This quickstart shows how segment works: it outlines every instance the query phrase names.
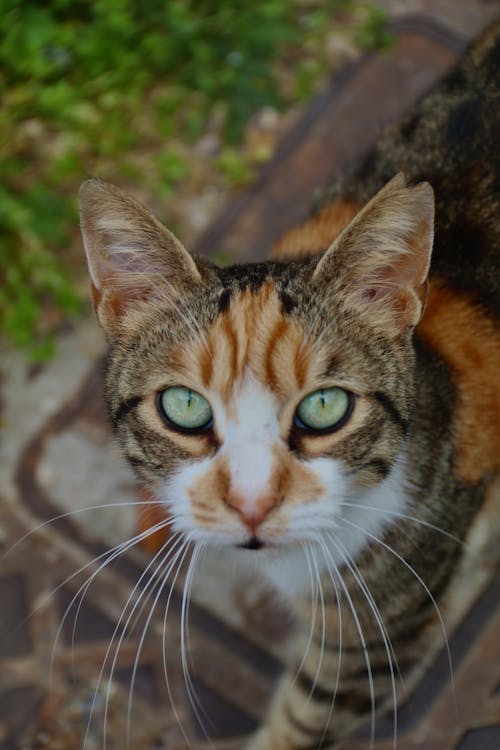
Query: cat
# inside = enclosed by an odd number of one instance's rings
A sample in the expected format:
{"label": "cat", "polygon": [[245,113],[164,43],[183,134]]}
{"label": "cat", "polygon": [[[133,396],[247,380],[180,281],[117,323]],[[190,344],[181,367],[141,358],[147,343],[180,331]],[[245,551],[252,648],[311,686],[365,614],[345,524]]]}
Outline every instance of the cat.
{"label": "cat", "polygon": [[118,188],[95,179],[85,182],[80,192],[81,224],[96,313],[110,343],[105,392],[113,424],[128,461],[161,504],[141,515],[143,535],[151,534],[157,551],[169,530],[196,544],[213,544],[222,555],[256,565],[302,614],[309,644],[281,680],[267,717],[247,747],[253,750],[302,750],[332,746],[361,721],[377,710],[397,701],[397,675],[416,675],[442,642],[447,608],[464,596],[463,569],[475,555],[474,540],[487,536],[498,547],[498,481],[500,462],[499,228],[497,219],[499,175],[497,75],[500,63],[500,27],[497,23],[469,50],[457,68],[398,127],[387,132],[354,172],[331,187],[308,221],[284,235],[268,262],[222,267],[191,253],[140,204]]}

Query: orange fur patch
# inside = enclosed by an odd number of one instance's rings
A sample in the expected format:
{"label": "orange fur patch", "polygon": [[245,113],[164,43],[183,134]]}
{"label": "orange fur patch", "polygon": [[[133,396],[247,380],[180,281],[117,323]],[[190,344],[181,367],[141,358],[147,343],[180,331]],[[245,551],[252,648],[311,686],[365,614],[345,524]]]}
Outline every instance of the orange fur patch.
{"label": "orange fur patch", "polygon": [[[235,511],[252,531],[263,522],[272,511],[279,508],[284,503],[286,508],[298,503],[302,504],[315,500],[325,489],[313,471],[305,465],[284,447],[276,445],[273,449],[273,463],[269,488],[254,502],[251,513],[245,513],[246,498],[233,488],[225,456],[216,456],[204,475],[199,477],[189,490],[194,521],[201,526],[215,529],[223,527],[227,512]],[[281,533],[285,530],[286,514],[277,521],[272,519],[273,531]]]}
{"label": "orange fur patch", "polygon": [[430,286],[427,307],[423,319],[417,329],[418,335],[438,351],[451,370],[458,393],[458,407],[455,424],[458,447],[458,459],[456,468],[459,478],[468,483],[475,484],[483,478],[500,471],[500,391],[498,384],[500,369],[500,340],[498,324],[467,296],[458,293],[435,281]]}
{"label": "orange fur patch", "polygon": [[273,247],[272,258],[282,260],[292,260],[296,257],[312,255],[327,249],[336,238],[362,208],[362,204],[354,201],[341,200],[328,205],[317,214],[306,221],[303,225],[294,228],[287,232]]}
{"label": "orange fur patch", "polygon": [[192,505],[193,518],[200,526],[218,528],[220,521],[220,507],[229,494],[230,488],[230,481],[226,461],[220,457],[216,457],[202,477],[198,479],[188,492]]}
{"label": "orange fur patch", "polygon": [[[158,503],[154,502],[155,498],[152,492],[146,486],[141,486],[139,492],[139,497],[142,502],[139,506],[137,525],[137,533],[142,534],[160,522],[166,521],[168,517],[163,506]],[[147,536],[141,541],[141,546],[151,554],[156,553],[172,534],[168,526],[164,529],[158,530]]]}
{"label": "orange fur patch", "polygon": [[[290,495],[292,504],[295,497],[295,502],[306,503],[314,501],[325,489],[322,483],[314,472],[287,450],[281,453],[282,471],[282,480],[279,490],[282,495]],[[275,460],[281,460],[277,456]]]}

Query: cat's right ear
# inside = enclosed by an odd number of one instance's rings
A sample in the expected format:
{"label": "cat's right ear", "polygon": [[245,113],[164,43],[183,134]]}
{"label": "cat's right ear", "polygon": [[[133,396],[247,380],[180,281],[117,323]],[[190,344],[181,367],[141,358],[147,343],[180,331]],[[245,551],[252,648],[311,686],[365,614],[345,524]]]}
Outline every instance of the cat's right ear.
{"label": "cat's right ear", "polygon": [[83,183],[79,195],[81,229],[91,280],[92,294],[97,316],[105,331],[111,336],[125,333],[132,326],[131,313],[154,300],[171,300],[173,304],[187,286],[200,283],[201,277],[193,258],[172,233],[163,226],[147,209],[125,192],[110,184],[96,179],[92,179]]}

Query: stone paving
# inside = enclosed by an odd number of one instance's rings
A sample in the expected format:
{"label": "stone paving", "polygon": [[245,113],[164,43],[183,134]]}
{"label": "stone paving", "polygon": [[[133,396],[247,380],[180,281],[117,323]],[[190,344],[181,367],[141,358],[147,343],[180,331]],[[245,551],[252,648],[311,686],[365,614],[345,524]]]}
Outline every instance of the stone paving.
{"label": "stone paving", "polygon": [[[152,572],[142,575],[150,560],[142,551],[132,548],[99,571],[107,549],[128,539],[134,530],[137,486],[112,441],[100,390],[104,344],[96,323],[90,317],[60,338],[58,356],[42,369],[30,368],[17,352],[3,358],[3,437],[0,460],[0,750],[104,750],[154,750],[205,746],[201,723],[220,746],[238,747],[238,738],[251,730],[263,714],[286,652],[286,634],[294,629],[289,614],[253,578],[231,578],[220,558],[204,558],[194,582],[189,620],[189,657],[193,683],[202,707],[193,710],[188,701],[180,660],[183,569],[174,587],[161,590]],[[255,186],[234,202],[198,241],[197,249],[204,253],[215,247],[233,248],[236,260],[261,259],[282,232],[306,216],[313,191],[324,186],[368,150],[384,126],[395,122],[452,66],[465,45],[500,9],[498,3],[476,0],[409,0],[400,3],[384,0],[392,18],[396,43],[385,55],[371,55],[342,71],[313,102],[287,137]],[[487,569],[478,580],[478,598],[457,624],[452,640],[459,711],[454,708],[445,653],[438,657],[400,713],[398,750],[500,750],[500,579]],[[378,721],[377,750],[392,748],[392,726],[389,718]],[[370,743],[361,734],[342,746],[347,750],[366,750]],[[159,606],[140,608],[147,596]],[[165,630],[164,610],[170,607]]]}

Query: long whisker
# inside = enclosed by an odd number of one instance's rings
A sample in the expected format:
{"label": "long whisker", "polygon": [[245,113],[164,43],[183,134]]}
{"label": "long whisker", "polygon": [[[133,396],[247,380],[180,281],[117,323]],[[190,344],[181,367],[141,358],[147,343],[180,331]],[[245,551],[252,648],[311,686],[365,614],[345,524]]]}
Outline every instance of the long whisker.
{"label": "long whisker", "polygon": [[[160,588],[161,594],[162,583],[169,572],[168,567],[174,565],[182,551],[183,545],[176,552],[173,561],[171,558],[175,548],[182,539],[182,534],[178,531],[178,537],[174,546],[165,556],[151,574],[129,613],[115,650],[108,680],[108,684],[106,693],[105,726],[107,722],[107,716],[109,696],[115,668],[121,647],[126,634],[131,635],[137,626],[147,605],[156,589]],[[132,697],[135,678],[135,673],[129,684],[129,690],[126,731],[126,749],[130,743]],[[129,597],[123,609],[122,616],[126,613],[131,598]],[[154,611],[154,604],[150,611]]]}
{"label": "long whisker", "polygon": [[[193,570],[193,575],[190,584],[188,594],[187,606],[186,615],[186,642],[188,646],[188,653],[189,663],[192,670],[194,668],[192,655],[192,651],[189,645],[190,632],[189,611],[191,602],[190,598],[192,590],[192,586],[194,579],[194,567]],[[196,542],[197,552],[197,558],[194,564],[198,564],[207,545],[205,542],[198,541]]]}
{"label": "long whisker", "polygon": [[[329,564],[329,560],[325,559],[326,563],[326,568],[332,583],[334,590],[337,604],[339,636],[338,658],[335,683],[328,715],[323,733],[320,740],[319,747],[325,739],[332,717],[333,713],[340,680],[342,657],[343,625],[342,624],[342,601],[335,578],[335,574],[339,577],[339,573],[334,561],[330,557],[330,562],[333,566],[334,570],[332,571]],[[320,539],[317,536],[317,545]]]}
{"label": "long whisker", "polygon": [[20,537],[4,552],[0,558],[0,563],[16,548],[24,541],[34,534],[40,531],[51,524],[56,522],[62,519],[85,513],[90,511],[103,510],[114,508],[150,505],[159,505],[165,507],[164,501],[160,500],[136,500],[138,501],[117,502],[87,506],[62,513],[55,516],[35,526]]}
{"label": "long whisker", "polygon": [[[367,667],[368,679],[370,691],[371,707],[370,740],[370,746],[373,746],[375,735],[375,700],[374,683],[369,652],[363,630],[353,600],[338,568],[337,568],[326,543],[321,539],[317,539],[325,554],[332,564],[337,573],[340,584],[349,604],[360,640],[365,661]],[[336,548],[342,558],[342,555],[336,544],[334,539],[329,539]]]}
{"label": "long whisker", "polygon": [[[136,546],[138,536],[146,538],[156,532],[166,528],[170,525],[170,521],[164,520],[145,530],[135,537],[133,544],[129,544],[133,541],[129,540],[125,545],[123,549],[116,550],[87,580],[87,582],[81,587],[73,598],[69,606],[70,609],[79,595],[79,601],[73,623],[71,645],[73,651],[76,634],[77,624],[81,608],[88,591],[94,580],[104,567],[114,560],[123,553],[127,552],[132,546]],[[178,534],[172,534],[171,540]]]}
{"label": "long whisker", "polygon": [[364,510],[369,510],[389,515],[416,523],[439,533],[454,541],[462,546],[467,546],[467,542],[466,542],[455,535],[440,527],[415,516],[384,508],[362,504],[354,503],[350,501],[343,501],[338,503],[339,506],[349,507]]}
{"label": "long whisker", "polygon": [[311,596],[311,619],[308,638],[306,644],[301,660],[294,676],[293,683],[296,681],[305,663],[311,647],[316,621],[316,617],[318,598],[318,588],[317,579],[313,576],[313,572],[309,549],[306,543],[301,543],[305,556],[307,562],[310,582]]}
{"label": "long whisker", "polygon": [[55,637],[51,655],[49,673],[49,683],[51,683],[56,649],[66,620],[74,604],[81,595],[81,598],[75,618],[72,634],[72,649],[74,645],[76,623],[83,600],[91,584],[103,569],[111,562],[156,531],[168,526],[170,522],[162,521],[152,527],[104,552],[83,566],[66,578],[46,596],[42,602],[34,608],[25,620],[27,622],[62,588],[69,582],[89,567],[95,564],[104,557],[104,560],[79,588],[70,601],[60,622]]}
{"label": "long whisker", "polygon": [[[139,604],[141,613],[153,595],[156,587],[156,593],[145,622],[137,648],[130,682],[127,709],[127,725],[126,729],[127,747],[129,743],[131,724],[132,699],[140,656],[145,638],[158,601],[172,571],[180,558],[181,565],[189,545],[189,541],[183,538],[182,532],[177,532],[177,537],[172,549],[168,550],[166,555],[147,582],[144,589],[139,598],[134,604],[129,614],[116,648],[108,684],[108,690],[106,702],[106,713],[108,705],[109,689],[113,674],[125,633],[130,630],[130,623],[134,617],[134,628],[138,618],[133,616]],[[154,559],[164,551],[164,545]]]}
{"label": "long whisker", "polygon": [[178,713],[170,684],[167,665],[167,652],[166,648],[167,644],[167,622],[169,609],[178,573],[177,573],[170,588],[165,606],[163,621],[162,658],[163,662],[163,667],[165,682],[170,703],[176,720],[179,727],[188,746],[191,747],[190,739],[185,732],[182,721]]}
{"label": "long whisker", "polygon": [[116,624],[104,657],[98,677],[89,714],[83,746],[84,750],[88,741],[91,723],[100,687],[108,659],[116,636],[121,626],[126,608],[140,585],[141,582],[155,562],[169,544],[173,542],[173,537],[168,539],[162,547],[148,564],[142,573],[131,592],[123,609],[122,614]]}
{"label": "long whisker", "polygon": [[[142,603],[140,607],[135,614],[133,621],[130,625],[127,625],[127,631],[132,632],[140,620],[142,616],[144,610],[152,594],[151,591],[147,596]],[[153,573],[154,578],[158,578],[162,575],[161,573],[161,569],[168,560],[168,553],[166,558],[164,559]],[[177,531],[179,532],[175,532],[175,536],[182,536],[183,532]]]}
{"label": "long whisker", "polygon": [[421,577],[408,562],[395,550],[389,545],[379,538],[356,524],[342,517],[343,522],[360,530],[370,538],[396,557],[410,572],[420,584],[429,598],[436,612],[444,638],[450,674],[450,679],[453,697],[456,709],[458,712],[456,697],[456,692],[453,665],[449,641],[444,620],[436,600],[430,589]]}
{"label": "long whisker", "polygon": [[[166,612],[168,612],[168,608],[175,585],[192,540],[192,534],[186,535],[183,544],[176,554],[174,560],[170,562],[168,569],[164,574],[164,578],[159,587],[148,616],[140,639],[137,648],[132,673],[129,694],[127,717],[127,737],[129,736],[131,715],[133,689],[134,687],[140,657],[146,636],[148,628],[159,600],[165,587],[168,583],[168,579],[175,565],[177,566],[174,576],[170,584],[170,588],[166,608]],[[187,742],[189,747],[191,747],[189,739],[185,733],[174,703],[172,703],[174,714],[184,737]],[[164,638],[163,648],[165,649],[165,642],[166,638]],[[172,697],[170,691],[169,689],[169,697]],[[166,629],[164,633],[166,637]]]}
{"label": "long whisker", "polygon": [[188,696],[190,702],[198,722],[206,738],[208,737],[200,712],[200,710],[208,721],[208,717],[198,697],[189,672],[188,662],[186,656],[186,626],[188,610],[189,594],[194,570],[199,553],[199,548],[195,546],[188,568],[184,584],[181,608],[181,661],[184,679]]}
{"label": "long whisker", "polygon": [[393,732],[393,748],[396,750],[397,742],[398,721],[397,710],[397,700],[394,667],[395,663],[400,678],[402,678],[395,652],[381,614],[367,584],[353,558],[339,539],[336,539],[334,543],[342,554],[345,562],[351,572],[367,601],[374,616],[382,636],[387,656],[391,679],[394,727]]}
{"label": "long whisker", "polygon": [[[397,658],[386,627],[379,609],[364,577],[354,559],[345,546],[336,536],[335,539],[336,543],[343,553],[343,557],[351,572],[355,578],[359,586],[368,602],[383,637],[385,646],[390,648],[388,655],[389,660],[395,664],[399,677],[403,682],[403,677],[397,662]],[[387,636],[387,643],[384,641]]]}
{"label": "long whisker", "polygon": [[316,558],[313,555],[312,561],[319,589],[320,602],[321,608],[321,645],[319,658],[317,667],[313,682],[307,701],[309,701],[312,696],[317,685],[323,661],[326,635],[326,621],[325,604],[322,586],[321,578]]}

